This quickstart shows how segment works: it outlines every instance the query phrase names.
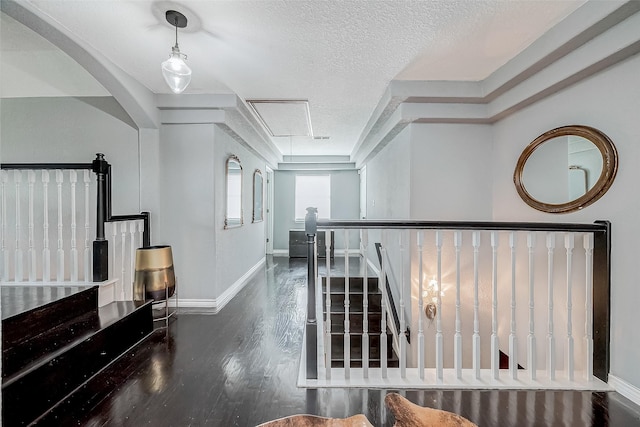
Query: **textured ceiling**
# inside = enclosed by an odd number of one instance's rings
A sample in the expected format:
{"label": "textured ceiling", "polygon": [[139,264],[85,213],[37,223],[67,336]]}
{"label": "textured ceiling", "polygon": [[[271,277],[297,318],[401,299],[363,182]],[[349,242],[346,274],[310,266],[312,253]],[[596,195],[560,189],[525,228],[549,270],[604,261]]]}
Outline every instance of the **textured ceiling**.
{"label": "textured ceiling", "polygon": [[174,30],[164,19],[164,12],[169,9],[180,10],[189,18],[188,28],[179,30],[179,44],[193,70],[193,79],[186,93],[235,93],[243,99],[308,99],[314,135],[330,136],[328,140],[316,141],[306,138],[273,138],[283,154],[350,154],[381,96],[391,80],[482,80],[504,64],[582,4],[583,0],[512,1],[508,0],[380,1],[187,1],[179,2],[136,0],[31,0],[31,3],[102,53],[125,71],[156,93],[170,93],[160,75],[160,64],[168,55],[174,40]]}

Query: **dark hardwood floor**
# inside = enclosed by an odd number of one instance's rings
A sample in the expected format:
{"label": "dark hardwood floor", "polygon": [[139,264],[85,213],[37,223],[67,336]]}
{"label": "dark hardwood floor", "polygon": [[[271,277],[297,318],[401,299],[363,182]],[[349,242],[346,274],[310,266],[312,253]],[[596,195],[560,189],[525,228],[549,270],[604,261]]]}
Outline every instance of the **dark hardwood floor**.
{"label": "dark hardwood floor", "polygon": [[[44,419],[39,425],[128,426],[253,426],[272,419],[304,413],[341,418],[363,412],[374,426],[391,426],[395,422],[384,406],[384,397],[390,390],[368,389],[301,389],[296,386],[306,303],[306,260],[269,257],[265,268],[217,315],[179,313],[165,330],[158,330],[142,345],[114,364],[104,373]],[[518,391],[410,391],[400,392],[414,403],[459,413],[481,426],[640,426],[640,408],[617,393]],[[105,385],[117,384],[117,390],[107,395]],[[357,262],[351,268],[358,269]]]}

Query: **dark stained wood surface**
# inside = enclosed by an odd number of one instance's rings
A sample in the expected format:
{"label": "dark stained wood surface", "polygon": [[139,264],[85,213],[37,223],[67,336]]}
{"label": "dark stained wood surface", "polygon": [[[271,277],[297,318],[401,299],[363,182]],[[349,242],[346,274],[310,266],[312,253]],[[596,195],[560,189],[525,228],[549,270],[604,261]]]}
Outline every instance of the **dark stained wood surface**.
{"label": "dark stained wood surface", "polygon": [[[304,414],[343,418],[362,412],[374,426],[391,426],[395,423],[384,403],[385,394],[394,390],[364,389],[304,389],[296,387],[306,303],[306,259],[268,258],[266,267],[217,315],[179,313],[165,330],[158,330],[145,343],[111,366],[105,373],[84,387],[39,425],[125,426],[252,426],[291,415]],[[459,414],[482,427],[497,426],[640,426],[640,409],[618,393],[511,391],[408,390],[398,393],[420,406],[441,409]],[[352,275],[359,272],[358,262],[351,262]],[[107,385],[118,385],[114,393],[104,391]],[[340,270],[341,260],[336,258],[336,269]]]}
{"label": "dark stained wood surface", "polygon": [[4,285],[0,287],[2,320],[8,319],[37,308],[46,306],[59,300],[95,287],[95,285],[59,286],[42,286],[20,285]]}

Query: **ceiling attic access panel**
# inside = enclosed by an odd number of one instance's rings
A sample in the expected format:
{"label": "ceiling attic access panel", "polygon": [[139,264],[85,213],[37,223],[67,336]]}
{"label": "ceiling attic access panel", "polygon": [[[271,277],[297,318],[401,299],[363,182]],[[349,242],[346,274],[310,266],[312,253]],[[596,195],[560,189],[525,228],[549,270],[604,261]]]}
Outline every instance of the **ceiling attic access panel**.
{"label": "ceiling attic access panel", "polygon": [[313,137],[309,105],[308,100],[247,100],[246,102],[270,136],[275,137],[292,137],[296,136]]}

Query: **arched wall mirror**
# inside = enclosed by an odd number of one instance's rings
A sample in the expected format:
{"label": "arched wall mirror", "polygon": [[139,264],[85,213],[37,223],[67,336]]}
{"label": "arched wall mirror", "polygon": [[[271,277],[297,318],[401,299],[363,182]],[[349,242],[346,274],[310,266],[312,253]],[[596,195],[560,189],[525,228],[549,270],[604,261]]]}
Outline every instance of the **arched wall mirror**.
{"label": "arched wall mirror", "polygon": [[227,229],[241,226],[243,224],[242,193],[242,167],[239,158],[232,154],[227,160],[226,165],[226,204],[225,229]]}
{"label": "arched wall mirror", "polygon": [[577,125],[571,125],[557,128],[544,133],[538,137],[525,148],[518,160],[514,174],[514,181],[518,194],[530,206],[541,211],[551,213],[566,213],[579,210],[593,203],[605,194],[612,184],[617,172],[618,161],[616,149],[611,140],[602,132],[592,127]]}
{"label": "arched wall mirror", "polygon": [[255,222],[259,222],[263,220],[263,177],[261,172],[258,168],[254,171],[253,182],[253,215],[252,220],[255,224]]}

